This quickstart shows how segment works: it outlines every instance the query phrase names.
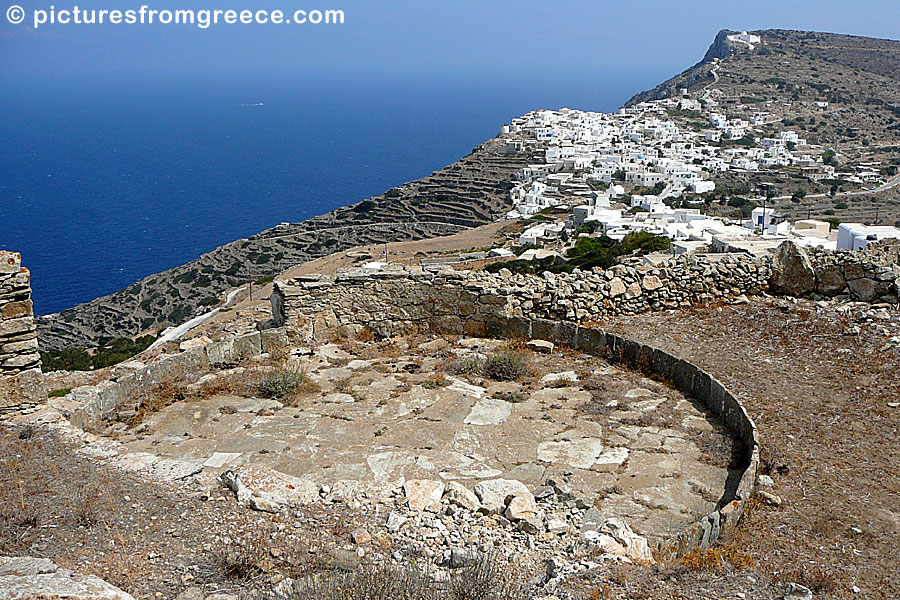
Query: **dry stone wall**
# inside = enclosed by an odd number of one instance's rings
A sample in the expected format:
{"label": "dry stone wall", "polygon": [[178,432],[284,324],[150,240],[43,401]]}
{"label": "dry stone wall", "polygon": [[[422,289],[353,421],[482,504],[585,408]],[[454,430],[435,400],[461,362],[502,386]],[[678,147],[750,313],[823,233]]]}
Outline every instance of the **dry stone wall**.
{"label": "dry stone wall", "polygon": [[29,270],[21,266],[21,256],[15,252],[0,251],[0,413],[16,410],[45,401],[47,397],[41,374],[41,365],[33,313]]}
{"label": "dry stone wall", "polygon": [[94,429],[99,423],[121,411],[135,410],[138,404],[161,383],[202,372],[211,368],[220,368],[287,345],[288,337],[284,329],[269,329],[264,331],[225,339],[175,354],[165,355],[146,364],[134,360],[121,363],[114,368],[111,377],[97,385],[81,386],[70,390],[69,398],[76,401],[76,408],[67,416],[71,423],[84,430]]}
{"label": "dry stone wall", "polygon": [[433,272],[398,270],[373,273],[352,269],[332,277],[309,275],[286,281],[276,280],[273,301],[275,323],[311,328],[314,337],[329,337],[337,327],[350,337],[365,326],[384,336],[435,327],[478,335],[491,317],[522,317],[556,319],[585,323],[616,315],[678,308],[770,292],[797,296],[810,294],[869,302],[897,302],[900,281],[899,242],[893,239],[862,252],[813,250],[807,251],[787,241],[771,256],[758,257],[742,254],[702,257],[686,256],[655,267],[615,266],[606,270],[578,271],[569,274],[517,275],[501,270],[498,274],[444,270]]}

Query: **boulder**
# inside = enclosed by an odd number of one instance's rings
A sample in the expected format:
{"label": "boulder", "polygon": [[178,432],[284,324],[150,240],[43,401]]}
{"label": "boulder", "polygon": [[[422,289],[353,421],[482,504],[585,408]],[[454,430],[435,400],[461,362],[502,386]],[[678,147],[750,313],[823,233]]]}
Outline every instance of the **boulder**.
{"label": "boulder", "polygon": [[476,495],[481,502],[482,508],[488,512],[495,513],[502,513],[506,508],[508,503],[507,500],[510,496],[522,496],[534,503],[534,497],[525,485],[520,481],[504,479],[494,479],[479,482],[475,485],[474,490]]}
{"label": "boulder", "polygon": [[397,532],[405,525],[408,520],[408,518],[396,512],[391,512],[388,517],[386,524],[387,529],[392,532]]}
{"label": "boulder", "polygon": [[770,288],[776,292],[792,296],[801,296],[816,290],[816,274],[808,255],[804,250],[791,241],[785,241],[777,248],[774,254],[772,264],[772,274],[769,281]]}
{"label": "boulder", "polygon": [[839,266],[837,265],[829,265],[819,270],[817,288],[818,293],[828,296],[834,296],[842,293],[846,286],[846,282]]}
{"label": "boulder", "polygon": [[542,529],[543,523],[543,519],[539,512],[533,496],[529,495],[512,496],[509,500],[506,510],[504,514],[511,522],[518,524],[519,529],[529,533],[536,533]]}
{"label": "boulder", "polygon": [[853,296],[859,300],[865,302],[869,302],[889,293],[891,288],[891,284],[887,282],[882,282],[866,277],[850,280],[847,284]]}
{"label": "boulder", "polygon": [[197,348],[201,348],[206,346],[212,343],[211,339],[205,336],[201,336],[199,337],[193,338],[180,342],[179,347],[180,351],[185,352]]}
{"label": "boulder", "polygon": [[459,482],[452,481],[447,484],[447,489],[445,497],[449,503],[466,509],[472,511],[476,511],[481,507],[481,503],[476,495]]}
{"label": "boulder", "polygon": [[813,596],[812,591],[808,588],[799,584],[793,583],[787,583],[784,599],[787,600],[812,600]]}
{"label": "boulder", "polygon": [[584,535],[591,543],[599,548],[602,553],[616,560],[631,563],[650,564],[654,562],[647,540],[643,537],[635,533],[625,521],[619,518],[610,518],[605,520],[599,529],[585,531]]}
{"label": "boulder", "polygon": [[544,340],[531,340],[526,343],[526,345],[529,349],[537,353],[552,354],[554,349],[554,343]]}

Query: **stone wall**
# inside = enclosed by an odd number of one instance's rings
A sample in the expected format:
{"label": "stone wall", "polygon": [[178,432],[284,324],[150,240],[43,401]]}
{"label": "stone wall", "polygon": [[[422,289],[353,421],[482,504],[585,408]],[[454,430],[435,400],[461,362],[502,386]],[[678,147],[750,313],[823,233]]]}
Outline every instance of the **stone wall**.
{"label": "stone wall", "polygon": [[[523,293],[514,278],[452,272],[433,274],[401,271],[369,274],[353,271],[332,278],[308,276],[287,282],[277,280],[272,299],[276,322],[302,335],[324,341],[357,335],[364,329],[386,336],[428,331],[492,337],[540,339],[628,365],[661,378],[688,395],[702,401],[746,448],[745,471],[725,492],[726,502],[688,527],[664,550],[676,557],[696,547],[707,547],[716,541],[725,528],[736,523],[753,490],[759,462],[759,449],[755,425],[734,395],[712,375],[660,349],[564,319],[534,317],[552,311],[544,301],[534,303],[536,293],[532,293],[530,306],[525,306]],[[585,275],[605,290],[618,278],[640,287],[641,293],[625,298],[618,310],[635,310],[667,296],[652,293],[664,288],[648,278],[668,276],[662,269],[633,281],[634,271],[624,268],[596,274],[581,274],[544,279],[544,291],[570,285],[573,294],[588,295],[582,286]],[[708,275],[708,281],[736,281],[745,286],[759,285],[760,277],[767,277],[768,271],[754,271],[741,262],[736,270],[745,274],[742,278],[730,278],[720,270]],[[646,293],[643,305],[637,300]]]}
{"label": "stone wall", "polygon": [[[657,267],[615,266],[607,270],[577,271],[570,274],[516,275],[502,270],[498,273],[445,271],[411,272],[403,269],[374,273],[351,269],[332,277],[309,275],[286,281],[276,279],[272,302],[276,324],[302,325],[313,330],[314,337],[328,336],[336,326],[352,336],[355,329],[367,327],[384,336],[440,325],[452,329],[461,322],[470,328],[467,333],[477,334],[489,317],[523,317],[557,319],[585,323],[616,315],[679,308],[770,292],[791,295],[814,295],[869,302],[897,302],[900,285],[899,244],[892,239],[862,252],[805,250],[787,241],[772,256],[756,257],[745,254],[679,258]],[[305,317],[318,315],[312,323]]]}
{"label": "stone wall", "polygon": [[[368,273],[351,270],[332,278],[312,275],[285,281],[276,280],[273,301],[275,323],[296,325],[311,313],[319,316],[311,326],[318,332],[340,325],[349,330],[366,326],[383,335],[391,335],[434,325],[453,326],[464,321],[475,336],[488,318],[524,316],[586,322],[608,316],[691,306],[696,303],[759,293],[766,288],[771,273],[767,264],[758,264],[748,256],[740,255],[709,263],[697,260],[684,260],[671,267],[644,269],[620,265],[603,271],[578,271],[570,274],[516,275],[502,271],[498,274],[444,270],[436,273],[399,271]],[[333,314],[343,315],[339,325]]]}
{"label": "stone wall", "polygon": [[67,416],[71,423],[84,430],[91,430],[104,420],[123,410],[134,410],[143,398],[152,393],[154,388],[163,382],[202,372],[212,367],[223,367],[288,344],[287,333],[282,329],[270,329],[242,336],[228,338],[176,354],[166,355],[147,364],[136,361],[127,361],[114,367],[111,377],[97,385],[83,386],[72,389],[69,394],[69,399],[76,401],[76,408]]}
{"label": "stone wall", "polygon": [[0,413],[16,410],[39,403],[45,402],[47,398],[41,375],[41,365],[32,306],[29,270],[21,266],[21,256],[17,253],[0,250]]}

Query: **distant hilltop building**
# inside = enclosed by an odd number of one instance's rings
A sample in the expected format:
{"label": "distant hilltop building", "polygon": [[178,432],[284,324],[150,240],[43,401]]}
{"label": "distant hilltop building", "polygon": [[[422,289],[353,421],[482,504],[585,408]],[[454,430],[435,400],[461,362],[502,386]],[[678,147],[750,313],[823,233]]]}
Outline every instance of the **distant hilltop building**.
{"label": "distant hilltop building", "polygon": [[749,34],[746,30],[738,34],[731,34],[726,37],[729,42],[746,44],[752,51],[756,45],[761,43],[761,37],[757,35]]}

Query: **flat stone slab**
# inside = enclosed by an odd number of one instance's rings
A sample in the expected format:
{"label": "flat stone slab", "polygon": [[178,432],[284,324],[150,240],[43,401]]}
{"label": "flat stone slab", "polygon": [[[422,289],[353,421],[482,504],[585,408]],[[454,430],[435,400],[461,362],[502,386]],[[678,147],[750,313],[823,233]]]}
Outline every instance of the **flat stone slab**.
{"label": "flat stone slab", "polygon": [[[501,341],[464,338],[458,342],[434,339],[386,357],[358,342],[353,354],[338,346],[321,347],[318,356],[292,354],[292,362],[320,385],[321,391],[301,394],[291,402],[223,395],[172,404],[147,416],[143,433],[119,432],[116,444],[92,443],[98,456],[117,451],[109,460],[118,467],[170,482],[192,477],[203,470],[233,469],[254,495],[278,506],[320,502],[326,488],[329,496],[367,493],[369,498],[394,498],[409,481],[433,481],[433,490],[454,483],[472,490],[482,482],[507,478],[533,491],[553,485],[571,499],[597,508],[603,518],[625,518],[635,531],[655,544],[714,508],[724,489],[728,469],[710,464],[701,450],[700,439],[718,431],[716,422],[683,395],[645,377],[594,357],[572,352],[528,355],[536,375],[511,382],[495,382],[480,375],[447,373],[454,356],[497,352]],[[424,493],[424,503],[433,508],[432,493]],[[587,373],[580,382],[576,373]]]}
{"label": "flat stone slab", "polygon": [[202,467],[217,468],[221,468],[240,457],[243,453],[237,452],[230,453],[226,452],[215,452],[203,463]]}
{"label": "flat stone slab", "polygon": [[602,439],[594,438],[583,438],[578,440],[564,441],[546,441],[539,444],[537,450],[538,459],[547,463],[563,464],[580,469],[589,469],[597,460],[604,450]]}
{"label": "flat stone slab", "polygon": [[475,425],[498,425],[505,422],[509,418],[511,410],[511,403],[505,401],[492,398],[487,398],[478,401],[473,407],[470,413],[464,420],[464,424]]}
{"label": "flat stone slab", "polygon": [[27,557],[0,557],[0,599],[53,598],[63,598],[71,600],[134,600],[132,596],[95,576],[78,574],[59,567],[49,560]]}

